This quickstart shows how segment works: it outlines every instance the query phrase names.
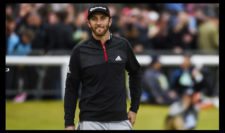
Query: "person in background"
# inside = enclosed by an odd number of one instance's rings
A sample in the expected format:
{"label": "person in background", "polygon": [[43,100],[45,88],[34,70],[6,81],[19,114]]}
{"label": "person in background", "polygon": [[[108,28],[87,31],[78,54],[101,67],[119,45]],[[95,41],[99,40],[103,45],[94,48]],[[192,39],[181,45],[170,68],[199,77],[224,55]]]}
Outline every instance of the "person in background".
{"label": "person in background", "polygon": [[138,43],[136,44],[134,44],[133,49],[134,53],[137,54],[142,54],[144,50],[144,48],[142,44]]}
{"label": "person in background", "polygon": [[198,46],[200,50],[211,51],[218,51],[219,45],[219,20],[218,15],[215,11],[211,9],[212,10],[207,10],[207,13],[203,13],[203,15],[205,18],[201,24],[200,25],[198,29],[199,33],[198,34]]}
{"label": "person in background", "polygon": [[[48,21],[50,22],[46,30],[46,42],[45,53],[49,55],[66,55],[74,46],[73,37],[72,39],[73,30],[71,26],[66,22],[67,20],[68,12],[67,12],[64,10],[60,10],[55,12],[53,11],[51,11],[48,17]],[[61,88],[61,81],[60,83],[61,77],[60,66],[52,66],[46,68],[46,73],[44,78],[43,87],[49,90],[56,90],[56,92],[53,96],[52,98],[50,95],[50,98],[58,99],[60,98]]]}
{"label": "person in background", "polygon": [[6,19],[6,41],[7,39],[6,48],[6,54],[9,55],[13,54],[14,48],[19,42],[20,40],[19,35],[15,32],[16,24],[15,20],[10,16],[7,16]]}
{"label": "person in background", "polygon": [[143,78],[143,86],[144,90],[146,90],[150,96],[150,100],[154,103],[159,104],[163,104],[168,105],[175,101],[177,99],[177,95],[175,92],[175,91],[169,89],[169,85],[168,81],[166,77],[161,71],[161,64],[158,56],[153,56],[152,62],[151,63],[147,69],[144,73]]}
{"label": "person in background", "polygon": [[34,54],[43,54],[43,51],[46,47],[46,29],[47,29],[46,25],[43,20],[41,15],[38,12],[32,11],[28,16],[26,20],[27,24],[27,26],[26,27],[34,32],[34,37],[32,41],[32,49]]}
{"label": "person in background", "polygon": [[191,61],[191,55],[187,53],[185,53],[183,57],[183,62],[180,67],[180,68],[174,70],[171,75],[171,82],[170,80],[171,89],[175,90],[177,93],[177,94],[181,96],[181,95],[186,89],[190,89],[191,88],[197,92],[201,92],[204,87],[205,78],[204,78],[203,74],[202,74],[200,69],[194,66],[192,66]]}
{"label": "person in background", "polygon": [[60,50],[69,50],[74,47],[73,36],[72,38],[73,32],[73,30],[71,26],[66,23],[66,19],[68,14],[66,11],[59,11],[57,12],[51,12],[51,14],[49,16],[49,20],[50,24],[49,24],[47,29],[46,30],[46,37],[47,41],[46,44],[47,44],[46,48],[46,52],[49,53],[50,53],[55,50],[55,53],[53,54],[61,54],[56,52],[60,52]]}
{"label": "person in background", "polygon": [[88,31],[88,26],[87,28],[86,23],[85,12],[79,12],[77,15],[76,19],[74,20],[73,27],[73,40],[75,44],[78,44],[80,41],[88,39],[89,36]]}
{"label": "person in background", "polygon": [[[5,33],[6,37],[6,56],[10,56],[13,54],[14,46],[18,44],[20,40],[19,36],[15,31],[16,24],[15,19],[11,16],[7,15],[6,18],[6,35]],[[10,70],[10,72],[6,74],[6,88],[10,88],[15,89],[17,88],[17,84],[16,80],[17,81],[16,77],[17,73],[17,67],[15,66],[8,66],[8,67]]]}
{"label": "person in background", "polygon": [[175,102],[170,106],[168,115],[166,116],[165,123],[165,129],[168,130],[192,130],[196,128],[198,120],[198,115],[199,109],[196,105],[196,103],[194,99],[194,91],[191,89],[187,89],[182,95],[181,99],[179,101]]}
{"label": "person in background", "polygon": [[25,30],[21,31],[21,38],[20,42],[17,43],[14,47],[12,53],[14,55],[29,55],[31,53],[32,49],[32,44],[31,44],[34,37],[34,33],[31,30],[27,29],[23,29]]}

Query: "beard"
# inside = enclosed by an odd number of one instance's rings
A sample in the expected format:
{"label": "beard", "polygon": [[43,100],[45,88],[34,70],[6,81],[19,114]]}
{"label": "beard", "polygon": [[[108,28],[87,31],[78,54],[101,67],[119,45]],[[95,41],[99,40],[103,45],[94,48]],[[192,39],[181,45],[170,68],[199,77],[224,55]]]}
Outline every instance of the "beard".
{"label": "beard", "polygon": [[109,24],[105,26],[95,26],[97,27],[92,26],[90,27],[93,33],[97,36],[104,36],[109,29]]}

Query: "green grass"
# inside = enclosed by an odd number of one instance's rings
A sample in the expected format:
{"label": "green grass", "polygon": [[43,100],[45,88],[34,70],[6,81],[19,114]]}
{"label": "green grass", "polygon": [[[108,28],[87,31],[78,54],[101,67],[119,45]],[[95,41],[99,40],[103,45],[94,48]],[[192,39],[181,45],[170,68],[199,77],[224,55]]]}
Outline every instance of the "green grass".
{"label": "green grass", "polygon": [[[27,101],[23,103],[14,103],[10,101],[6,101],[6,130],[15,130],[13,129],[21,130],[19,129],[26,130],[30,130],[28,129],[35,130],[60,130],[64,129],[64,124],[63,101]],[[137,118],[134,129],[139,130],[163,130],[163,122],[166,115],[168,111],[168,107],[157,106],[149,105],[141,105],[138,113]],[[204,129],[219,130],[219,110],[214,108],[210,108],[212,109],[202,110],[199,115],[199,119],[197,129],[206,130]],[[75,120],[77,124],[78,118],[78,111],[76,111],[76,118]]]}

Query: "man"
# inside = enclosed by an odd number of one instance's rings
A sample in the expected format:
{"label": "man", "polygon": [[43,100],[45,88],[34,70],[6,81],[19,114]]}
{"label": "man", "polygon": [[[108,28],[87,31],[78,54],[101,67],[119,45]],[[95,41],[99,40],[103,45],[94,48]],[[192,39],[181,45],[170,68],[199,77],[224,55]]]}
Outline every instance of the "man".
{"label": "man", "polygon": [[[65,129],[70,130],[75,130],[74,117],[78,96],[79,84],[81,81],[82,85],[79,101],[79,106],[80,110],[78,130],[131,130],[135,122],[137,112],[139,107],[141,90],[141,77],[140,66],[133,53],[131,46],[127,40],[110,34],[109,28],[111,25],[112,21],[108,7],[101,5],[94,5],[88,9],[88,26],[92,32],[92,36],[87,40],[82,42],[76,46],[75,46],[71,55],[69,66],[69,70],[67,74],[64,103],[65,117],[64,115],[65,123]],[[127,112],[125,82],[125,68],[128,72],[129,76],[129,83],[131,98],[131,106],[128,113]]]}

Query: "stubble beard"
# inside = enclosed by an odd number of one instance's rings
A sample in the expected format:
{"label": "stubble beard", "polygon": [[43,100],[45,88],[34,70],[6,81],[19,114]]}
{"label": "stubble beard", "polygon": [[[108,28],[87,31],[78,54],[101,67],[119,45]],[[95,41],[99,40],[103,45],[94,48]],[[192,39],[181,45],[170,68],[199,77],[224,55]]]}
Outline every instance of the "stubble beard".
{"label": "stubble beard", "polygon": [[[105,35],[109,29],[109,24],[105,26],[96,26],[96,28],[95,28],[91,26],[91,28],[92,32],[96,35],[95,36],[101,37]],[[99,29],[98,28],[103,28],[103,30],[100,34],[97,30]]]}

